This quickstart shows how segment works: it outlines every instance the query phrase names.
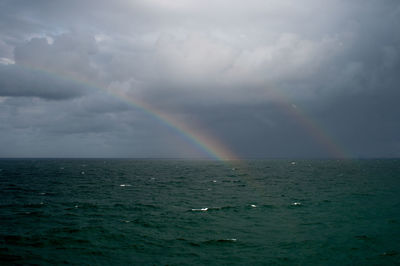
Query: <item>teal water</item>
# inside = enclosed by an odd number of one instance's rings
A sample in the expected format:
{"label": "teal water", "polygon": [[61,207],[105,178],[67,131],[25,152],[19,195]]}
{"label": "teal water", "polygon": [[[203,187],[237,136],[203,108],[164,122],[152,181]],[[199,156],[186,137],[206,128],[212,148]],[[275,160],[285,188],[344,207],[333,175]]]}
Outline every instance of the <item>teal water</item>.
{"label": "teal water", "polygon": [[246,161],[239,164],[208,161],[163,160],[107,160],[28,159],[24,160],[0,160],[0,265],[63,264],[88,265],[114,264],[119,265],[337,265],[400,265],[400,160],[295,160],[260,160]]}

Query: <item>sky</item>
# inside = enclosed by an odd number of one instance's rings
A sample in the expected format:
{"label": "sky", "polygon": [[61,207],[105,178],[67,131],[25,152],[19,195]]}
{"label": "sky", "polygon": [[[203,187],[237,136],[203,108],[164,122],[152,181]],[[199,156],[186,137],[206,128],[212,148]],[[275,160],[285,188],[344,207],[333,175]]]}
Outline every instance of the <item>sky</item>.
{"label": "sky", "polygon": [[303,0],[202,0],[154,0],[108,1],[0,0],[0,157],[118,157],[141,158],[355,158],[400,157],[400,2],[396,0]]}

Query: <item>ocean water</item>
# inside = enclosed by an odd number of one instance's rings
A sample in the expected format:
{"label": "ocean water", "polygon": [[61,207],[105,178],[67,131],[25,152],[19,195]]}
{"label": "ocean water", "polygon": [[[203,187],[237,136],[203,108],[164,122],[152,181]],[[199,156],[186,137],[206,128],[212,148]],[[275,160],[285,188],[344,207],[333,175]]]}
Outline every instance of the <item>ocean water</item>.
{"label": "ocean water", "polygon": [[255,160],[236,162],[165,160],[59,159],[0,160],[0,265],[51,265],[55,264],[96,265],[337,265],[400,265],[400,160]]}

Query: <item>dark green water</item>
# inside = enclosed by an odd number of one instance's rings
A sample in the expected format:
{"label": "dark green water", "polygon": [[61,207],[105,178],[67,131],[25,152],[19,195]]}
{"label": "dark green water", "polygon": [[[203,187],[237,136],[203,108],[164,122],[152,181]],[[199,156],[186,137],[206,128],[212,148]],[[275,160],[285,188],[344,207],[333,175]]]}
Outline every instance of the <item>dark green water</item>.
{"label": "dark green water", "polygon": [[360,160],[344,161],[322,160],[298,160],[294,163],[286,160],[248,161],[238,165],[209,161],[111,160],[0,160],[0,264],[65,264],[88,265],[108,264],[159,265],[321,265],[400,265],[400,160]]}

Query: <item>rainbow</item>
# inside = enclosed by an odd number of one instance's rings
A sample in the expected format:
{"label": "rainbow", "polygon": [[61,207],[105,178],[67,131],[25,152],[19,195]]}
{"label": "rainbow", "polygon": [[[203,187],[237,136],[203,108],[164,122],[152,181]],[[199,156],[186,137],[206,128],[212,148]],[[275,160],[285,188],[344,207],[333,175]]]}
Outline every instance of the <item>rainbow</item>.
{"label": "rainbow", "polygon": [[307,133],[331,154],[334,158],[339,159],[345,159],[350,158],[353,156],[343,148],[339,144],[320,124],[316,121],[311,118],[305,111],[291,102],[288,97],[286,97],[282,94],[280,90],[276,89],[272,90],[272,94],[281,109],[287,114],[300,124],[303,129],[307,131]]}
{"label": "rainbow", "polygon": [[178,133],[183,139],[185,139],[193,145],[199,148],[211,157],[211,158],[222,161],[231,160],[238,160],[239,158],[219,141],[204,132],[200,132],[193,129],[186,124],[180,121],[173,116],[161,111],[150,105],[142,101],[137,100],[122,92],[118,92],[107,90],[110,94],[132,105],[136,108],[141,110],[141,111],[150,115],[162,124]]}
{"label": "rainbow", "polygon": [[[221,161],[238,161],[240,158],[220,141],[207,134],[195,130],[168,113],[162,111],[151,105],[133,97],[123,92],[110,89],[101,85],[97,84],[92,81],[64,73],[59,73],[55,71],[36,66],[24,64],[25,65],[18,64],[18,67],[26,71],[37,71],[43,74],[50,75],[63,80],[71,81],[80,85],[89,87],[107,92],[108,94],[125,102],[144,113],[148,115],[163,125],[175,132],[189,143],[207,155],[209,158]],[[273,94],[278,101],[281,108],[298,122],[310,135],[334,157],[342,159],[351,157],[350,155],[342,149],[338,143],[316,122],[311,119],[304,111],[290,103],[285,96],[278,92],[280,90],[274,90]]]}
{"label": "rainbow", "polygon": [[239,157],[219,141],[206,133],[195,130],[168,113],[162,111],[151,105],[133,97],[123,92],[113,90],[95,83],[89,80],[80,78],[66,73],[60,73],[41,67],[24,64],[13,64],[25,71],[34,71],[45,75],[49,75],[58,79],[72,82],[77,84],[83,86],[104,91],[110,95],[129,104],[129,105],[142,112],[148,115],[161,124],[170,129],[193,146],[204,153],[208,158],[220,161],[235,160],[239,160]]}

